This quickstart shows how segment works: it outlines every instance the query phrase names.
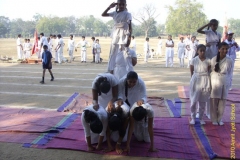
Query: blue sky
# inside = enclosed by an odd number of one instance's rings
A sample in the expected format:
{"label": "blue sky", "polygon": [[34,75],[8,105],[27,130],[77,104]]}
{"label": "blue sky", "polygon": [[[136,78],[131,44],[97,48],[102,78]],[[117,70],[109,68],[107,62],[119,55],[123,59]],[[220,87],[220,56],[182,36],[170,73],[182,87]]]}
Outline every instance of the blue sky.
{"label": "blue sky", "polygon": [[[102,18],[101,14],[109,5],[109,4],[113,2],[112,0],[67,0],[69,1],[63,0],[42,0],[38,1],[34,0],[0,0],[0,16],[5,16],[11,18],[9,19],[21,18],[24,20],[31,20],[33,15],[36,13],[39,13],[45,15],[53,15],[61,17],[73,15],[77,17],[87,15],[93,15],[98,18]],[[237,11],[240,11],[240,0],[196,0],[199,2],[203,3],[204,7],[204,11],[208,18],[209,19],[215,18],[219,20],[221,26],[224,22],[225,12],[227,12],[227,17],[230,18],[240,19],[240,13]],[[129,11],[134,14],[147,3],[152,3],[157,8],[157,12],[161,14],[157,19],[158,23],[162,24],[166,21],[167,13],[166,5],[173,5],[175,2],[175,0],[127,0],[128,8]],[[103,18],[106,21],[111,19],[109,18]]]}

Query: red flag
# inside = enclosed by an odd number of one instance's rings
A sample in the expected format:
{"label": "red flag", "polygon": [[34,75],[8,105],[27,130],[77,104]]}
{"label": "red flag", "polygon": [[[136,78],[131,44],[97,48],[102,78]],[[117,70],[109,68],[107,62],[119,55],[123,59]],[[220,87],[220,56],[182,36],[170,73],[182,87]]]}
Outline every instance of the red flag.
{"label": "red flag", "polygon": [[34,37],[34,44],[32,50],[32,56],[33,54],[38,52],[38,37],[37,30],[35,30]]}
{"label": "red flag", "polygon": [[222,42],[226,40],[227,38],[228,27],[228,23],[226,13],[225,14],[225,20],[223,28],[222,38]]}

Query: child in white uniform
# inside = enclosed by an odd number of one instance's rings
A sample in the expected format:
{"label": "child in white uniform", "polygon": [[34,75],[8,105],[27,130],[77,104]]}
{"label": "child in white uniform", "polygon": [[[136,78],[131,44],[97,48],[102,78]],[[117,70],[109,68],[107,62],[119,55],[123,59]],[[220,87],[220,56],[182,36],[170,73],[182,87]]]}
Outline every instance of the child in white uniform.
{"label": "child in white uniform", "polygon": [[220,43],[218,48],[219,48],[217,56],[216,56],[211,59],[211,63],[212,71],[210,75],[211,79],[211,86],[212,88],[211,93],[210,108],[211,120],[214,126],[215,125],[223,125],[222,118],[224,111],[229,88],[230,88],[230,82],[231,74],[233,66],[233,62],[231,58],[227,56],[228,48],[229,47],[227,43],[223,42],[221,43]]}
{"label": "child in white uniform", "polygon": [[157,38],[159,39],[157,47],[157,51],[156,55],[157,53],[157,57],[158,59],[160,55],[161,58],[162,54],[162,40],[160,36]]}
{"label": "child in white uniform", "polygon": [[128,74],[121,79],[120,80],[118,86],[118,96],[119,102],[120,104],[124,102],[126,102],[130,107],[136,102],[140,105],[147,102],[146,87],[144,81],[138,76],[136,72],[132,71],[131,70]]}
{"label": "child in white uniform", "polygon": [[131,45],[131,49],[136,52],[136,43],[135,38],[136,37],[132,36]]}
{"label": "child in white uniform", "polygon": [[148,62],[148,60],[150,52],[149,39],[150,38],[146,38],[146,40],[144,44],[144,62]]}
{"label": "child in white uniform", "polygon": [[58,38],[57,43],[58,41],[58,45],[57,45],[55,50],[57,53],[57,55],[58,59],[57,59],[59,64],[61,64],[63,60],[63,49],[64,43],[61,35],[59,33],[57,36]]}
{"label": "child in white uniform", "polygon": [[111,139],[115,142],[117,142],[115,148],[116,152],[120,155],[123,151],[121,147],[121,143],[127,141],[127,136],[126,132],[129,130],[127,130],[129,117],[129,112],[130,108],[129,107],[126,103],[118,105],[117,101],[112,108],[107,107],[106,110],[108,114],[108,120],[107,137],[108,147],[107,152],[110,151],[114,150],[111,143]]}
{"label": "child in white uniform", "polygon": [[69,62],[71,63],[73,59],[73,54],[75,46],[75,43],[73,39],[73,35],[70,35],[70,39],[68,41],[68,50],[67,48],[70,57],[70,61]]}
{"label": "child in white uniform", "polygon": [[26,59],[30,58],[31,55],[32,45],[30,42],[30,39],[27,39],[27,42],[25,48],[26,46],[26,53],[25,57]]}
{"label": "child in white uniform", "polygon": [[21,34],[19,34],[16,42],[17,44],[17,51],[18,59],[22,59],[22,55],[23,47],[21,43]]}
{"label": "child in white uniform", "polygon": [[211,88],[209,75],[210,67],[210,59],[206,58],[205,56],[206,46],[201,44],[197,47],[196,56],[191,60],[190,65],[191,77],[190,86],[190,90],[191,110],[191,119],[190,124],[195,124],[196,112],[197,112],[196,107],[197,103],[199,103],[199,116],[200,122],[202,125],[206,123],[203,120],[203,115],[205,110],[206,102],[209,101]]}
{"label": "child in white uniform", "polygon": [[185,48],[186,46],[184,42],[183,41],[184,37],[180,37],[180,42],[178,44],[178,56],[180,64],[180,67],[184,67],[184,58]]}
{"label": "child in white uniform", "polygon": [[87,45],[90,46],[86,40],[85,41],[85,36],[82,36],[82,41],[81,41],[78,43],[77,43],[75,47],[77,48],[78,45],[82,46],[81,47],[81,63],[85,62],[86,64],[87,54]]}
{"label": "child in white uniform", "polygon": [[118,88],[118,81],[115,77],[115,76],[109,73],[102,73],[97,76],[92,83],[92,87],[93,103],[95,108],[97,109],[99,104],[101,107],[102,105],[105,109],[108,106],[113,106],[113,103],[117,100]]}
{"label": "child in white uniform", "polygon": [[197,47],[197,43],[195,41],[196,37],[194,36],[192,36],[191,38],[191,42],[187,45],[189,46],[186,46],[186,47],[188,51],[188,64],[187,68],[191,67],[190,66],[191,61],[195,55],[196,53]]}
{"label": "child in white uniform", "polygon": [[81,117],[82,124],[84,128],[84,132],[85,134],[86,140],[88,147],[88,151],[93,151],[94,149],[95,148],[91,145],[97,143],[98,143],[96,147],[97,150],[101,150],[102,148],[102,142],[105,141],[106,132],[107,126],[108,120],[107,122],[108,116],[107,118],[107,113],[103,107],[101,105],[96,111],[93,107],[93,105],[91,105],[84,109],[84,110]]}
{"label": "child in white uniform", "polygon": [[128,135],[126,147],[126,149],[129,153],[130,151],[130,144],[133,131],[134,133],[135,138],[136,137],[138,141],[150,142],[149,152],[154,152],[158,150],[154,147],[154,140],[153,125],[154,113],[151,105],[147,103],[139,105],[138,103],[134,103],[134,104],[130,110],[130,121]]}
{"label": "child in white uniform", "polygon": [[100,57],[101,51],[101,45],[99,43],[99,39],[96,39],[95,48],[94,46],[95,54],[95,63],[101,63]]}
{"label": "child in white uniform", "polygon": [[[221,37],[220,33],[219,33],[216,31],[218,27],[218,21],[215,19],[211,19],[209,23],[201,27],[197,30],[197,32],[202,34],[206,34],[206,44],[207,42],[206,47],[207,45],[206,53],[206,57],[211,59],[212,58],[217,55],[218,51],[217,45],[220,43]],[[208,27],[208,30],[203,31],[203,29],[206,27]],[[210,26],[210,30],[209,28]]]}
{"label": "child in white uniform", "polygon": [[[112,41],[109,59],[108,67],[108,71],[112,73],[115,66],[115,60],[120,46],[118,45],[125,45],[127,42],[128,37],[131,37],[132,28],[131,24],[132,18],[131,14],[127,11],[126,6],[126,0],[118,0],[117,3],[112,3],[102,14],[102,16],[107,17],[113,17],[114,23],[115,23],[112,32],[112,36],[111,34]],[[108,12],[111,8],[115,7],[116,5],[116,11],[109,13]]]}
{"label": "child in white uniform", "polygon": [[40,57],[42,57],[42,53],[44,52],[43,46],[46,45],[48,46],[48,42],[46,36],[45,38],[44,33],[40,33],[40,41],[41,45],[40,52]]}
{"label": "child in white uniform", "polygon": [[174,43],[172,39],[172,36],[170,35],[169,34],[168,39],[166,42],[166,66],[167,68],[170,64],[170,67],[173,67],[173,63],[174,51]]}
{"label": "child in white uniform", "polygon": [[230,31],[229,30],[227,37],[227,39],[223,42],[226,42],[229,46],[229,47],[227,55],[229,57],[233,60],[233,69],[231,75],[230,86],[229,90],[232,90],[232,83],[233,73],[234,67],[236,56],[236,51],[237,53],[240,49],[239,45],[233,40],[233,35],[234,33]]}

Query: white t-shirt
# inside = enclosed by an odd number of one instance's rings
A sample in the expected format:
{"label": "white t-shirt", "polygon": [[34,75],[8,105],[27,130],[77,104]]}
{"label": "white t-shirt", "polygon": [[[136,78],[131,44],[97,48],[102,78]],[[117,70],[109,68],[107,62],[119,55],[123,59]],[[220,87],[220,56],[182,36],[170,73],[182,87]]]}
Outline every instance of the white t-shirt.
{"label": "white t-shirt", "polygon": [[69,39],[68,42],[68,49],[70,50],[74,50],[75,45],[74,44],[74,40],[72,39],[73,40]]}
{"label": "white t-shirt", "polygon": [[93,48],[95,48],[97,53],[101,53],[101,45],[97,43],[95,43],[95,47]]}
{"label": "white t-shirt", "polygon": [[[123,118],[127,118],[129,115],[130,107],[124,102],[123,106],[122,104],[121,106],[123,113]],[[114,103],[114,104],[115,109],[116,108],[118,107],[117,102]],[[106,110],[107,112],[107,108],[106,106]]]}
{"label": "white t-shirt", "polygon": [[46,37],[44,36],[43,35],[40,39],[40,43],[44,45],[42,46],[47,45],[48,47],[48,42]]}
{"label": "white t-shirt", "polygon": [[79,41],[81,42],[77,43],[76,48],[79,44],[81,46],[81,50],[84,51],[88,50],[87,49],[88,42],[84,40],[85,41]]}
{"label": "white t-shirt", "polygon": [[[153,118],[154,117],[154,113],[153,109],[151,105],[147,103],[143,104],[142,103],[142,107],[147,110],[147,117],[149,118]],[[140,107],[136,104],[138,103],[134,103],[131,109],[130,108],[130,113],[131,117],[132,115],[133,110],[137,107]]]}
{"label": "white t-shirt", "polygon": [[63,52],[64,43],[62,38],[58,39],[58,45],[60,45],[59,50],[58,48],[58,52],[62,52],[61,53]]}
{"label": "white t-shirt", "polygon": [[19,38],[18,37],[16,43],[17,41],[17,46],[20,46],[21,44],[21,39]]}
{"label": "white t-shirt", "polygon": [[207,30],[204,31],[206,35],[206,39],[207,43],[211,43],[210,44],[212,43],[214,44],[218,43],[221,38],[221,37],[220,33],[212,31],[211,29]]}
{"label": "white t-shirt", "polygon": [[144,52],[149,52],[149,47],[150,49],[149,45],[150,44],[146,41],[144,44]]}
{"label": "white t-shirt", "polygon": [[[128,94],[127,96],[129,104],[130,102],[130,106],[131,108],[133,104],[139,100],[143,100],[145,104],[147,102],[146,87],[144,82],[138,75],[138,79],[136,83],[132,88],[128,88]],[[126,76],[125,76],[121,79],[120,80],[118,86],[118,98],[123,100],[124,101],[126,100],[125,91]]]}
{"label": "white t-shirt", "polygon": [[[105,136],[108,123],[108,117],[107,113],[103,107],[101,106],[99,106],[99,109],[97,111],[93,109],[93,105],[91,105],[84,109],[84,111],[87,110],[94,112],[99,118],[102,123],[103,127],[103,129],[101,133],[98,135],[102,136]],[[84,128],[85,137],[87,137],[91,136],[90,124],[85,121],[84,117],[84,113],[83,111],[81,118],[82,124]]]}
{"label": "white t-shirt", "polygon": [[130,12],[129,14],[129,12],[125,10],[126,11],[118,12],[115,11],[108,14],[110,15],[108,16],[113,17],[113,19],[116,25],[116,23],[121,23],[125,22],[130,23],[131,20],[132,22],[132,17]]}

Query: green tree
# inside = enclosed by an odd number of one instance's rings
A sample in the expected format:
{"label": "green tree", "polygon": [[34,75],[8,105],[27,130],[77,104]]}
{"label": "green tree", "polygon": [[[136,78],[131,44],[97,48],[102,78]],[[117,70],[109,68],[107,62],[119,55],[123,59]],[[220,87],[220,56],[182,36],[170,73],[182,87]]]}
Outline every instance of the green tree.
{"label": "green tree", "polygon": [[5,37],[5,33],[6,35],[8,31],[7,29],[4,25],[4,23],[3,25],[0,21],[0,37]]}
{"label": "green tree", "polygon": [[166,22],[166,29],[167,33],[175,35],[182,34],[196,34],[197,29],[208,22],[206,16],[202,10],[203,10],[203,5],[195,0],[176,0],[175,5],[176,6],[167,6],[169,13]]}
{"label": "green tree", "polygon": [[230,29],[233,33],[234,31],[234,36],[237,37],[235,36],[240,36],[240,19],[234,19],[232,18],[228,20],[228,21],[230,25],[229,26],[229,31]]}

